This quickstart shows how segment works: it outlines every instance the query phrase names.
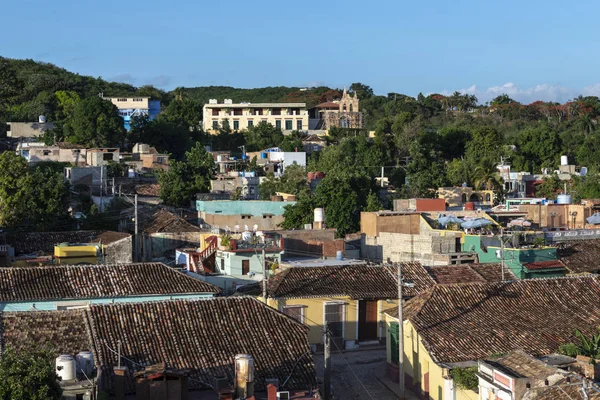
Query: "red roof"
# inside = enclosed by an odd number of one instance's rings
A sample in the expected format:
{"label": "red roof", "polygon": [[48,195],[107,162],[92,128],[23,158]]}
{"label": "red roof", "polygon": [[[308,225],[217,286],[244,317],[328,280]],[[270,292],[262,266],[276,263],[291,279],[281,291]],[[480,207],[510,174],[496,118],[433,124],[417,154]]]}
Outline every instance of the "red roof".
{"label": "red roof", "polygon": [[564,269],[565,265],[559,260],[550,260],[548,261],[541,261],[524,264],[524,267],[529,270],[552,269]]}

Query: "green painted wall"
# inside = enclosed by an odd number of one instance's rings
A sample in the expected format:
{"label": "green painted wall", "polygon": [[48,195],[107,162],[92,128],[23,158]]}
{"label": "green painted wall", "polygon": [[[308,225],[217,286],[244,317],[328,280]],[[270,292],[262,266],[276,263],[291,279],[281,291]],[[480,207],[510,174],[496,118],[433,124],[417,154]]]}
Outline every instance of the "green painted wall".
{"label": "green painted wall", "polygon": [[[557,271],[556,269],[544,270],[527,271],[523,265],[529,263],[543,261],[557,260],[556,248],[552,247],[542,247],[544,248],[526,249],[504,248],[504,264],[514,273],[517,278],[522,279],[564,276],[566,271]],[[499,263],[501,260],[496,253],[501,250],[501,246],[482,246],[481,236],[475,235],[464,235],[463,251],[475,251],[478,255],[480,263]]]}
{"label": "green painted wall", "polygon": [[208,201],[196,200],[196,207],[198,212],[204,212],[207,214],[234,215],[247,214],[245,215],[261,216],[264,214],[272,214],[275,216],[283,215],[285,206],[294,204],[297,202],[251,201]]}

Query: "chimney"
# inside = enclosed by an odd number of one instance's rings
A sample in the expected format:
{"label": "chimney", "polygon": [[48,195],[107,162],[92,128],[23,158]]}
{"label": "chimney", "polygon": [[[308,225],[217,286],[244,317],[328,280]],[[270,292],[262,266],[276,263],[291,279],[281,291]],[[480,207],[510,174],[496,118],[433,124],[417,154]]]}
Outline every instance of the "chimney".
{"label": "chimney", "polygon": [[125,396],[126,380],[128,376],[128,370],[127,366],[123,366],[119,367],[113,367],[114,376],[114,380],[115,400],[125,400]]}
{"label": "chimney", "polygon": [[267,387],[268,400],[277,400],[277,395],[278,387],[273,384],[268,384]]}

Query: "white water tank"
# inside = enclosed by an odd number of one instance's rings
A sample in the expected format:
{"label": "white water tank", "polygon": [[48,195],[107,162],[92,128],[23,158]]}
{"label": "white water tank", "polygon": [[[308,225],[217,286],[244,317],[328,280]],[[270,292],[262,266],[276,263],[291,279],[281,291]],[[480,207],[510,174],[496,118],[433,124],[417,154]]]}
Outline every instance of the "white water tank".
{"label": "white water tank", "polygon": [[46,123],[46,117],[44,115],[40,115],[39,118],[39,123]]}
{"label": "white water tank", "polygon": [[248,231],[244,231],[243,233],[242,231],[242,240],[246,241],[250,241],[252,238],[252,232]]}
{"label": "white water tank", "polygon": [[314,211],[314,222],[324,222],[325,219],[324,210],[323,208],[315,208]]}
{"label": "white water tank", "polygon": [[57,357],[55,363],[55,367],[56,373],[63,381],[76,380],[76,362],[72,355],[64,354]]}
{"label": "white water tank", "polygon": [[561,166],[565,166],[568,165],[568,156],[566,155],[562,155],[560,161],[561,159]]}
{"label": "white water tank", "polygon": [[572,199],[571,195],[565,194],[561,194],[559,195],[558,195],[556,200],[556,204],[570,204],[572,203]]}
{"label": "white water tank", "polygon": [[77,373],[82,371],[88,376],[93,372],[94,368],[94,359],[93,354],[89,351],[82,351],[77,354],[76,357]]}

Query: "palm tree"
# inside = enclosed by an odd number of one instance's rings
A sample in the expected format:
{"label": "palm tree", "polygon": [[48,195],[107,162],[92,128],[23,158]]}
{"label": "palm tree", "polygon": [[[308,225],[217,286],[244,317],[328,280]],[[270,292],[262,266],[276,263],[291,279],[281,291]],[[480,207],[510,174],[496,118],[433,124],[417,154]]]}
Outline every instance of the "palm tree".
{"label": "palm tree", "polygon": [[475,189],[496,190],[501,189],[503,185],[502,179],[500,176],[499,172],[493,164],[489,162],[484,162],[479,165],[473,170],[473,184]]}

